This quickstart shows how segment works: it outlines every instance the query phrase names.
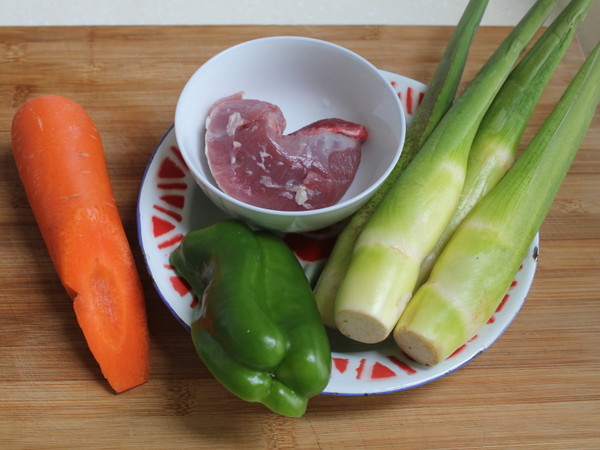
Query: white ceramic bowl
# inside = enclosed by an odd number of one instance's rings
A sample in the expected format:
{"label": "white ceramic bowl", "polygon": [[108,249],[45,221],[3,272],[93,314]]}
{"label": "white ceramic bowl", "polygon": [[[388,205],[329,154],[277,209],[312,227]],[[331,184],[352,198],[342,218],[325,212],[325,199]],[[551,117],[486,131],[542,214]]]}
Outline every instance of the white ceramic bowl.
{"label": "white ceramic bowl", "polygon": [[[304,37],[280,36],[248,41],[225,50],[204,63],[191,77],[183,89],[177,103],[175,115],[175,131],[178,147],[195,180],[206,195],[228,215],[242,219],[260,227],[283,232],[296,232],[320,229],[335,224],[352,214],[366,202],[389,174],[401,153],[405,135],[405,118],[402,106],[394,89],[376,67],[362,57],[340,46],[324,41]],[[337,204],[330,207],[307,211],[276,211],[246,204],[220,191],[210,172],[204,150],[205,118],[214,101],[241,91],[246,97],[273,103],[281,109],[287,122],[286,134],[323,118],[335,117],[364,125],[370,134],[363,146],[361,162],[354,181]]]}

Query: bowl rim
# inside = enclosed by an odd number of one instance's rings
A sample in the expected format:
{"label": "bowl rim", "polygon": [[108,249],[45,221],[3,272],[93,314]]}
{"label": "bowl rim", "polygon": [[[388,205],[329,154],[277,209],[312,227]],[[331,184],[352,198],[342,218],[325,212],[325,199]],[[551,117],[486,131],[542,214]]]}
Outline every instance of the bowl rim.
{"label": "bowl rim", "polygon": [[[393,87],[377,67],[363,56],[345,47],[335,43],[315,38],[295,35],[278,35],[257,38],[241,42],[225,49],[212,56],[200,65],[187,80],[179,95],[175,110],[174,126],[175,136],[183,158],[193,177],[202,189],[208,189],[219,198],[236,206],[258,215],[271,215],[275,214],[283,217],[296,218],[308,217],[317,214],[324,214],[348,208],[357,203],[362,204],[381,186],[388,177],[402,154],[406,136],[406,114],[404,108]],[[199,77],[207,65],[240,48],[261,42],[270,41],[285,41],[310,42],[325,46],[343,53],[357,60],[370,69],[374,76],[384,83],[400,114],[401,120],[399,125],[402,129],[400,133],[401,137],[391,163],[371,185],[349,198],[326,207],[308,210],[286,211],[259,207],[239,200],[226,193],[207,179],[204,174],[198,172],[186,148],[177,137],[179,118],[182,114],[181,107],[183,97],[190,89],[195,79]]]}

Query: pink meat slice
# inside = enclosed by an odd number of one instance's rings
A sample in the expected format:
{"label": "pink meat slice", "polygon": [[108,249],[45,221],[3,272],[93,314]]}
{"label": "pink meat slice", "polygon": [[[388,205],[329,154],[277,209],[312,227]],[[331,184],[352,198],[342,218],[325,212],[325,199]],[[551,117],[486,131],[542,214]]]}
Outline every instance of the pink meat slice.
{"label": "pink meat slice", "polygon": [[361,157],[361,146],[369,134],[364,126],[335,118],[321,120],[306,126],[291,134],[283,135],[286,122],[281,110],[274,104],[252,99],[243,99],[243,94],[239,93],[218,101],[211,107],[206,121],[205,150],[211,172],[220,189],[238,200],[263,208],[287,211],[310,210],[333,205],[342,197],[354,179]]}

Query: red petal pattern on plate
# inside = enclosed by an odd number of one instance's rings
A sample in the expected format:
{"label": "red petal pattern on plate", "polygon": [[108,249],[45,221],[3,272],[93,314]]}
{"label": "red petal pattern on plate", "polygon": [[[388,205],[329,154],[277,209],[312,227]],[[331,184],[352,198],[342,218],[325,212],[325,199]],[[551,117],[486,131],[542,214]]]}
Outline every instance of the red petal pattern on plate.
{"label": "red petal pattern on plate", "polygon": [[173,287],[182,297],[190,293],[191,289],[188,283],[181,277],[175,276],[171,276],[170,281]]}
{"label": "red petal pattern on plate", "polygon": [[179,168],[171,158],[167,157],[162,163],[159,170],[158,176],[161,178],[181,178],[185,177],[185,174],[180,167]]}
{"label": "red petal pattern on plate", "polygon": [[168,209],[159,205],[154,205],[153,207],[154,209],[163,213],[169,216],[178,222],[182,222],[182,215],[178,213]]}
{"label": "red petal pattern on plate", "polygon": [[178,234],[169,239],[166,240],[158,244],[158,249],[163,249],[176,246],[178,244],[183,240],[184,235],[182,234]]}
{"label": "red petal pattern on plate", "polygon": [[156,237],[162,236],[175,228],[175,225],[166,220],[156,216],[152,216],[153,234]]}
{"label": "red petal pattern on plate", "polygon": [[179,149],[175,146],[170,146],[169,152],[160,164],[157,177],[157,189],[166,192],[158,198],[161,204],[157,203],[153,205],[153,209],[161,213],[152,216],[153,231],[154,237],[162,237],[164,234],[166,239],[157,243],[158,249],[165,249],[176,245],[184,238],[180,232],[171,237],[169,233],[177,228],[178,224],[183,219],[179,212],[173,209],[180,210],[184,208],[186,199],[185,194],[189,184],[182,182],[171,182],[170,179],[176,179],[185,178],[188,169],[182,157]]}
{"label": "red petal pattern on plate", "polygon": [[366,358],[362,358],[359,363],[358,367],[356,369],[356,379],[360,379],[362,376],[366,362]]}
{"label": "red petal pattern on plate", "polygon": [[341,373],[345,373],[348,367],[349,360],[346,358],[332,357],[334,367],[337,371]]}
{"label": "red petal pattern on plate", "polygon": [[157,186],[159,189],[168,190],[186,190],[188,186],[186,183],[180,183],[174,182],[176,183],[158,183]]}
{"label": "red petal pattern on plate", "polygon": [[412,375],[418,372],[416,370],[406,363],[402,361],[395,356],[391,355],[393,356],[388,356],[388,358],[391,362],[402,370],[408,375]]}
{"label": "red petal pattern on plate", "polygon": [[182,195],[178,194],[174,195],[175,194],[171,194],[167,195],[164,195],[159,198],[168,204],[179,209],[183,209],[185,205],[185,197]]}
{"label": "red petal pattern on plate", "polygon": [[388,367],[376,361],[372,368],[371,373],[371,378],[374,379],[388,378],[391,377],[396,376],[396,373]]}
{"label": "red petal pattern on plate", "polygon": [[[411,87],[407,87],[407,89],[403,92],[397,91],[397,94],[405,110],[408,114],[412,115],[416,109],[421,103],[424,97],[425,93],[421,90],[417,95],[415,99],[414,95],[414,91]],[[396,88],[396,83],[392,81],[391,83],[394,88]]]}
{"label": "red petal pattern on plate", "polygon": [[314,262],[322,260],[329,256],[333,248],[336,237],[335,235],[322,238],[305,234],[290,233],[283,236],[283,239],[286,243],[294,252],[299,259],[308,262]]}

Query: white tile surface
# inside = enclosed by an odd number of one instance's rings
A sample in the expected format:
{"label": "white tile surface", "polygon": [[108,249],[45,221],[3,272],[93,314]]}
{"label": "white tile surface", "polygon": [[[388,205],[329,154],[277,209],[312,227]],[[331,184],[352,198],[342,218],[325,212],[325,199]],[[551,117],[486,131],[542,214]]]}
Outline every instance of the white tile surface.
{"label": "white tile surface", "polygon": [[[455,25],[468,0],[162,0],[0,0],[5,6],[0,17],[0,25],[90,25],[199,24],[386,24],[395,25],[412,24]],[[483,25],[514,25],[535,0],[491,0],[482,21]]]}
{"label": "white tile surface", "polygon": [[[95,25],[187,25],[250,24],[313,25],[328,24],[335,25],[346,24],[419,25],[455,25],[469,0],[161,0],[0,0],[0,26]],[[490,0],[482,22],[484,26],[513,26],[536,0]],[[579,30],[579,37],[585,51],[589,52],[600,38],[600,2],[596,2],[588,17]],[[558,4],[562,7],[568,0],[559,0]]]}

